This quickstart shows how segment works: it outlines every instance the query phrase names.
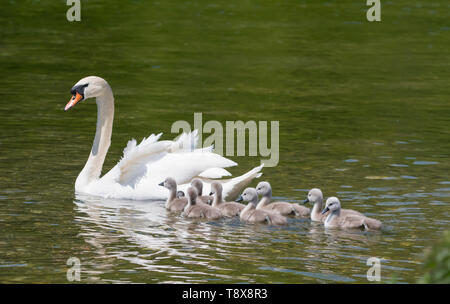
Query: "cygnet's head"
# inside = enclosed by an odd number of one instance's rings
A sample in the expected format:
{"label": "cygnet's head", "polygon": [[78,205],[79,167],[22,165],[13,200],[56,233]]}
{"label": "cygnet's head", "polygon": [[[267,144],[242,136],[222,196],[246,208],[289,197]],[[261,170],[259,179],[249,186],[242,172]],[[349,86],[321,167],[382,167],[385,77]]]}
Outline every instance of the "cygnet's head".
{"label": "cygnet's head", "polygon": [[203,183],[200,179],[196,178],[191,181],[191,186],[195,188],[197,191],[198,195],[202,195]]}
{"label": "cygnet's head", "polygon": [[323,195],[321,190],[317,188],[314,188],[309,191],[309,192],[306,199],[301,203],[305,204],[309,202],[313,203],[313,204],[318,202],[322,203],[323,201]]}
{"label": "cygnet's head", "polygon": [[322,211],[322,215],[323,214],[330,210],[330,212],[333,212],[340,209],[341,207],[339,199],[336,197],[329,197],[326,202],[326,206],[325,207]]}
{"label": "cygnet's head", "polygon": [[95,76],[89,76],[80,80],[72,87],[71,91],[72,97],[67,104],[64,109],[66,111],[73,107],[78,103],[89,98],[97,97],[102,95],[107,91],[105,90],[110,90],[110,86],[103,78]]}
{"label": "cygnet's head", "polygon": [[258,197],[257,193],[255,188],[246,188],[236,201],[237,202],[245,201],[247,202],[256,204]]}
{"label": "cygnet's head", "polygon": [[217,182],[213,182],[211,185],[211,191],[209,195],[211,196],[214,195],[221,195],[222,193],[223,188],[221,183]]}
{"label": "cygnet's head", "polygon": [[180,190],[181,191],[177,191],[176,196],[178,198],[185,197],[185,196],[184,192]]}
{"label": "cygnet's head", "polygon": [[198,194],[197,195],[197,190],[193,187],[189,187],[187,190],[187,195],[189,202],[189,204],[195,204]]}
{"label": "cygnet's head", "polygon": [[174,178],[169,177],[164,180],[164,181],[159,184],[159,186],[163,186],[168,189],[171,190],[175,189],[177,188],[177,184]]}
{"label": "cygnet's head", "polygon": [[269,183],[269,182],[264,181],[259,183],[258,184],[256,188],[257,194],[260,196],[270,196],[272,195],[272,191],[271,186]]}

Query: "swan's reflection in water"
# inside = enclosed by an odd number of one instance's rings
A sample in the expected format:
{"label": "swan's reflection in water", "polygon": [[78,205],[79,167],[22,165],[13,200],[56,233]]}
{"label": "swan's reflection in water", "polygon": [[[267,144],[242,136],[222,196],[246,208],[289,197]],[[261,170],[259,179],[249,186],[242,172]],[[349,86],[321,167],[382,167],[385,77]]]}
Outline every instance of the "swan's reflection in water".
{"label": "swan's reflection in water", "polygon": [[[227,267],[227,255],[232,255],[234,250],[244,251],[253,248],[253,243],[257,241],[258,229],[252,234],[250,229],[243,229],[238,218],[228,219],[212,222],[201,220],[186,219],[178,214],[171,213],[166,210],[162,201],[151,201],[143,202],[105,199],[93,197],[77,195],[75,202],[77,213],[76,222],[81,228],[81,235],[88,244],[92,245],[95,249],[97,257],[110,258],[125,260],[135,265],[139,268],[149,271],[163,272],[165,276],[171,274],[185,282],[187,277],[182,274],[188,274],[190,278],[196,275],[204,281],[210,276],[222,278],[231,278],[231,276],[221,272],[233,272],[232,268]],[[109,263],[91,264],[95,270],[88,274],[95,274],[113,266]],[[176,279],[165,282],[178,282]]]}
{"label": "swan's reflection in water", "polygon": [[351,282],[358,279],[367,272],[366,259],[373,255],[371,248],[381,246],[383,242],[379,234],[360,231],[345,231],[333,229],[325,229],[321,223],[310,222],[306,219],[289,219],[288,225],[284,227],[242,224],[238,218],[224,219],[214,221],[187,219],[178,214],[167,212],[162,201],[132,201],[104,199],[78,195],[75,201],[77,215],[75,220],[81,231],[80,235],[93,251],[94,259],[85,262],[87,276],[93,281],[115,281],[110,278],[113,273],[116,281],[127,282],[162,282],[166,283],[193,282],[268,282],[268,278],[273,282]]}

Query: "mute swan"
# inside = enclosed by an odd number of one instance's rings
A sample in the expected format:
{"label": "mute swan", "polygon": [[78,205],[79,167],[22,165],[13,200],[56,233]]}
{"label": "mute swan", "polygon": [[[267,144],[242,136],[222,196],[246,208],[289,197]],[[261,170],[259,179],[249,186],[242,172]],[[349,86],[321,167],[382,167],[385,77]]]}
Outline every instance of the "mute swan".
{"label": "mute swan", "polygon": [[252,188],[246,188],[240,197],[235,201],[237,202],[244,201],[248,202],[247,206],[241,211],[240,215],[240,219],[245,222],[254,223],[264,223],[278,225],[282,225],[287,224],[286,218],[278,213],[266,211],[267,210],[256,209],[256,205],[258,197],[257,194],[256,189]]}
{"label": "mute swan", "polygon": [[183,214],[186,217],[197,218],[218,219],[223,216],[221,212],[217,209],[210,206],[206,204],[197,204],[197,196],[198,196],[197,192],[194,187],[189,187],[187,190],[188,203],[184,209]]}
{"label": "mute swan", "polygon": [[324,223],[326,228],[360,228],[368,230],[377,230],[381,229],[382,225],[380,221],[375,219],[369,218],[363,215],[353,214],[341,215],[341,207],[339,199],[335,197],[329,197],[326,202],[326,206],[321,213],[324,213],[330,211]]}
{"label": "mute swan", "polygon": [[257,184],[256,190],[258,195],[263,196],[257,205],[256,209],[260,209],[277,212],[284,216],[292,215],[298,217],[309,217],[310,209],[306,207],[291,203],[285,202],[271,202],[272,194],[272,189],[270,183],[266,182],[261,182]]}
{"label": "mute swan", "polygon": [[173,178],[168,178],[164,179],[166,180],[158,185],[163,186],[169,190],[169,196],[167,200],[165,205],[166,209],[170,210],[171,211],[183,211],[185,207],[188,203],[188,199],[185,197],[177,197],[177,186],[176,182]]}
{"label": "mute swan", "polygon": [[203,182],[198,178],[196,178],[191,181],[191,186],[195,188],[197,191],[198,197],[197,195],[197,200],[199,200],[203,203],[208,204],[212,203],[213,197],[209,195],[202,195],[203,187]]}
{"label": "mute swan", "polygon": [[[328,216],[328,212],[324,213],[322,213],[323,203],[323,195],[321,190],[317,188],[312,188],[309,192],[306,199],[301,203],[305,204],[309,202],[313,203],[313,207],[311,211],[311,215],[310,216],[312,221],[324,222],[327,216]],[[343,216],[354,214],[356,215],[363,216],[360,212],[354,210],[348,209],[341,209],[340,214]]]}
{"label": "mute swan", "polygon": [[[196,130],[188,134],[183,133],[176,141],[159,140],[162,133],[144,138],[139,145],[134,139],[129,141],[124,151],[122,159],[106,174],[100,178],[102,168],[111,140],[114,112],[114,98],[110,85],[103,79],[96,76],[90,76],[82,79],[75,84],[71,90],[72,97],[65,107],[65,112],[83,100],[95,97],[97,105],[97,123],[95,136],[90,155],[84,167],[77,177],[74,190],[78,193],[99,196],[107,198],[142,200],[146,199],[165,200],[169,194],[167,189],[157,185],[168,176],[172,176],[182,190],[186,189],[190,181],[195,177],[200,176],[205,179],[212,178],[218,178],[231,174],[223,168],[238,165],[232,161],[212,152],[212,146],[207,148],[195,149],[198,139]],[[221,180],[226,198],[235,198],[252,179],[260,176],[263,165],[261,165],[238,177],[226,180]],[[205,183],[205,191],[210,187],[210,183]]]}
{"label": "mute swan", "polygon": [[214,195],[212,206],[218,209],[222,212],[224,216],[229,217],[239,216],[240,212],[245,208],[245,205],[235,202],[225,202],[222,197],[222,186],[221,184],[217,182],[213,182],[211,185],[211,191],[210,195]]}

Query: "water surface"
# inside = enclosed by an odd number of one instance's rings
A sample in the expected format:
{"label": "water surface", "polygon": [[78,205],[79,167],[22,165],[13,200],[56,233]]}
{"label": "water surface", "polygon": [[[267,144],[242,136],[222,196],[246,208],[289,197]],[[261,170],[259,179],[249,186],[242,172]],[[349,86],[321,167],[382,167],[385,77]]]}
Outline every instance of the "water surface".
{"label": "water surface", "polygon": [[[82,282],[173,283],[178,282],[237,283],[366,283],[367,258],[379,257],[382,264],[382,282],[413,283],[420,277],[423,252],[449,228],[449,105],[450,54],[449,9],[447,1],[383,1],[382,22],[370,23],[365,20],[365,1],[140,1],[82,1],[82,22],[70,23],[65,19],[66,1],[11,1],[0,3],[0,255],[0,283],[66,283],[67,260],[74,256],[81,260]],[[116,113],[112,142],[104,168],[104,173],[117,162],[128,140],[162,132],[164,140],[176,137],[170,131],[171,123],[181,119],[193,123],[193,112],[202,112],[204,120],[280,121],[280,161],[277,167],[265,168],[263,179],[271,181],[276,198],[296,202],[303,200],[309,188],[320,187],[326,196],[339,196],[343,205],[384,221],[383,232],[341,231],[325,230],[322,225],[302,219],[290,219],[287,228],[241,224],[237,218],[214,222],[189,220],[167,212],[161,202],[116,201],[74,196],[74,181],[87,158],[95,129],[95,104],[87,100],[66,114],[62,110],[70,97],[69,90],[75,82],[87,75],[103,76],[111,84],[116,98]],[[240,164],[230,170],[236,176],[259,164],[260,157],[231,157]]]}

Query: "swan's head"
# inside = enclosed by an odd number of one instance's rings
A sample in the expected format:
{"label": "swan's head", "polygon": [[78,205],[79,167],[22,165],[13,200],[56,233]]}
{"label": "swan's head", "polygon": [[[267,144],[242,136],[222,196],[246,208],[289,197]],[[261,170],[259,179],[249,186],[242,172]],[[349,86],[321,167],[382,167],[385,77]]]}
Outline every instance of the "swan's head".
{"label": "swan's head", "polygon": [[241,202],[243,201],[256,204],[258,197],[257,192],[255,188],[246,188],[242,194],[240,195],[238,199],[236,199],[236,202]]}
{"label": "swan's head", "polygon": [[211,185],[211,191],[209,195],[211,196],[217,194],[221,194],[223,189],[222,185],[220,184],[222,183],[217,182],[213,182]]}
{"label": "swan's head", "polygon": [[256,188],[257,194],[264,197],[265,196],[271,196],[272,194],[272,192],[271,185],[267,182],[264,181],[259,183],[258,184]]}
{"label": "swan's head", "polygon": [[197,178],[196,178],[191,181],[191,186],[195,188],[197,191],[198,195],[202,195],[203,184],[201,180]]}
{"label": "swan's head", "polygon": [[159,184],[159,186],[162,186],[170,190],[176,189],[177,188],[177,184],[174,178],[169,177],[164,180],[164,181]]}
{"label": "swan's head", "polygon": [[187,195],[189,202],[189,204],[195,204],[196,200],[198,195],[196,189],[193,187],[189,187],[187,190]]}
{"label": "swan's head", "polygon": [[185,197],[185,196],[184,192],[180,190],[181,191],[177,191],[176,196],[178,198]]}
{"label": "swan's head", "polygon": [[336,197],[329,197],[326,202],[326,205],[324,209],[322,210],[322,214],[323,214],[330,210],[332,212],[340,209],[341,208],[339,199]]}
{"label": "swan's head", "polygon": [[314,188],[309,191],[309,192],[306,199],[301,203],[305,204],[309,202],[313,203],[313,204],[318,202],[322,203],[323,201],[323,195],[321,190],[317,188]]}
{"label": "swan's head", "polygon": [[71,91],[72,97],[66,105],[64,110],[66,111],[75,106],[79,102],[89,98],[97,97],[104,94],[105,90],[110,89],[109,85],[103,78],[95,76],[89,76],[80,80],[72,87]]}

